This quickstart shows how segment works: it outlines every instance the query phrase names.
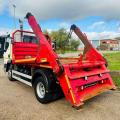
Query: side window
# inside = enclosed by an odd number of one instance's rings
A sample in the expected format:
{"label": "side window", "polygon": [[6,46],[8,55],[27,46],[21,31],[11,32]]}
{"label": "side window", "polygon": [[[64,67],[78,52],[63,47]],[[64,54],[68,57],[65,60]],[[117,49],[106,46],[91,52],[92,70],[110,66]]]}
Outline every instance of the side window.
{"label": "side window", "polygon": [[11,43],[11,38],[9,36],[7,39],[6,37],[4,48],[4,49],[6,52],[8,48]]}
{"label": "side window", "polygon": [[38,44],[37,43],[37,38],[35,36],[31,36],[25,35],[23,37],[23,42],[32,43]]}
{"label": "side window", "polygon": [[26,31],[19,31],[19,30],[15,32],[13,38],[14,36],[14,41],[16,42],[20,42],[33,43],[37,44],[37,38],[36,38],[34,33]]}

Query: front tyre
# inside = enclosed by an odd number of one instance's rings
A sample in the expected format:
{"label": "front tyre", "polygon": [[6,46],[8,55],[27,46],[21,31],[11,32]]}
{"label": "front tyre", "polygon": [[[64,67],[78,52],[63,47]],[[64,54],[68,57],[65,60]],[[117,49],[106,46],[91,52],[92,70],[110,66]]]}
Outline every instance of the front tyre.
{"label": "front tyre", "polygon": [[10,65],[7,72],[7,76],[10,81],[15,81],[15,80],[12,76],[12,64],[10,64]]}

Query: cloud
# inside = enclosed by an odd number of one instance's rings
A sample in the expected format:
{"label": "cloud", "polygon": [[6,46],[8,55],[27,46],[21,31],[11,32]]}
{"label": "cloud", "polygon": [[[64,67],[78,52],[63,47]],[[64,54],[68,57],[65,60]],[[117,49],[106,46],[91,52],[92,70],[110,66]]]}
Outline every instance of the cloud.
{"label": "cloud", "polygon": [[118,27],[118,31],[120,32],[120,27]]}
{"label": "cloud", "polygon": [[102,2],[99,0],[11,0],[8,5],[9,5],[9,11],[12,16],[13,14],[13,9],[12,4],[14,3],[16,6],[16,17],[23,17],[28,12],[32,12],[38,18],[42,20],[44,20],[54,18],[60,18],[68,20],[77,19],[81,19],[90,16],[102,16],[107,19],[120,19],[120,12],[119,14],[120,8],[120,0],[106,0],[103,2]]}
{"label": "cloud", "polygon": [[88,29],[93,30],[104,30],[106,25],[107,24],[103,21],[99,21],[92,24],[92,25],[88,27]]}
{"label": "cloud", "polygon": [[119,33],[120,31],[120,22],[118,22],[117,27]]}
{"label": "cloud", "polygon": [[[108,39],[112,39],[118,37],[120,37],[120,32],[119,31],[117,32],[111,31],[97,32],[85,32],[84,30],[83,34],[84,32],[87,36],[89,40],[95,40]],[[15,30],[14,29],[6,28],[0,28],[0,36],[3,35],[7,35],[5,34],[11,33]],[[72,37],[76,39],[78,39],[78,38],[74,32],[73,31]],[[58,30],[56,29],[52,30],[54,29],[48,29],[46,30],[50,33],[53,31]],[[30,29],[28,29],[28,31],[33,31]],[[69,29],[66,30],[69,32]]]}
{"label": "cloud", "polygon": [[14,31],[13,29],[7,28],[0,28],[0,36],[8,34]]}
{"label": "cloud", "polygon": [[[95,40],[108,39],[112,39],[118,37],[120,37],[120,26],[117,27],[119,28],[115,31],[109,31],[109,30],[107,31],[103,30],[102,32],[98,32],[94,31],[99,27],[100,29],[105,28],[106,23],[103,21],[101,21],[93,23],[90,27],[89,25],[89,28],[93,29],[91,30],[96,32],[81,31],[86,34],[89,40]],[[68,33],[70,30],[70,24],[65,23],[67,22],[62,22],[62,24],[61,22],[59,26],[62,27],[64,27],[67,31]],[[47,29],[47,31],[51,33],[52,31],[56,31],[59,29]],[[78,39],[78,38],[74,32],[73,31],[72,36],[73,38]]]}
{"label": "cloud", "polygon": [[86,32],[86,34],[88,38],[88,39],[92,40],[96,40],[107,39],[112,39],[120,36],[120,32],[109,31],[106,31],[102,32]]}
{"label": "cloud", "polygon": [[[86,31],[82,32],[85,33],[88,39],[91,40],[95,40],[108,39],[113,39],[117,37],[120,37],[120,32],[109,31],[97,32],[84,32]],[[78,38],[74,32],[73,31],[72,37],[76,39],[78,39]]]}
{"label": "cloud", "polygon": [[0,13],[2,13],[5,8],[6,2],[4,0],[0,0]]}
{"label": "cloud", "polygon": [[71,25],[65,22],[61,22],[63,23],[60,23],[59,27],[60,25],[60,28],[63,28],[68,29],[70,26]]}

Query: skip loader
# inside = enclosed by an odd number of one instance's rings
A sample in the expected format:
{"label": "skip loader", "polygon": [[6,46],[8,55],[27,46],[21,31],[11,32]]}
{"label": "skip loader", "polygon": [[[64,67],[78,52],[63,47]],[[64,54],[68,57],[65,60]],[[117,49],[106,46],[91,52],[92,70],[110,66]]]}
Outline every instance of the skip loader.
{"label": "skip loader", "polygon": [[87,38],[87,36],[83,33],[80,30],[76,25],[72,25],[70,29],[76,34],[83,43],[85,47],[84,48],[84,52],[79,57],[75,58],[65,58],[59,57],[53,49],[51,39],[48,35],[43,34],[43,33],[35,18],[31,13],[27,13],[26,17],[30,26],[31,26],[33,32],[17,30],[8,38],[10,40],[8,48],[4,54],[4,64],[8,77],[12,81],[17,80],[22,82],[33,87],[34,89],[37,100],[42,103],[47,103],[61,97],[64,92],[65,99],[70,102],[73,107],[78,108],[85,103],[83,102],[93,97],[108,90],[115,89],[115,86],[109,74],[109,71],[106,66],[107,63],[103,56],[95,49]]}

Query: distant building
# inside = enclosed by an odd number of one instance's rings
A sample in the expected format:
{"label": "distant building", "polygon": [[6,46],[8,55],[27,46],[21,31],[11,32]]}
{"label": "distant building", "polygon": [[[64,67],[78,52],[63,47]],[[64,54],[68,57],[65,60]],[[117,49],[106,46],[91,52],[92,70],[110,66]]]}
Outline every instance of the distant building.
{"label": "distant building", "polygon": [[[90,40],[90,41],[94,47],[98,49],[99,50],[120,50],[120,40],[116,39],[103,39],[101,40]],[[81,41],[79,48],[77,49],[82,50],[84,49],[84,46],[82,42]]]}
{"label": "distant building", "polygon": [[100,49],[103,50],[119,50],[119,40],[115,39],[102,39],[104,40],[100,40]]}

